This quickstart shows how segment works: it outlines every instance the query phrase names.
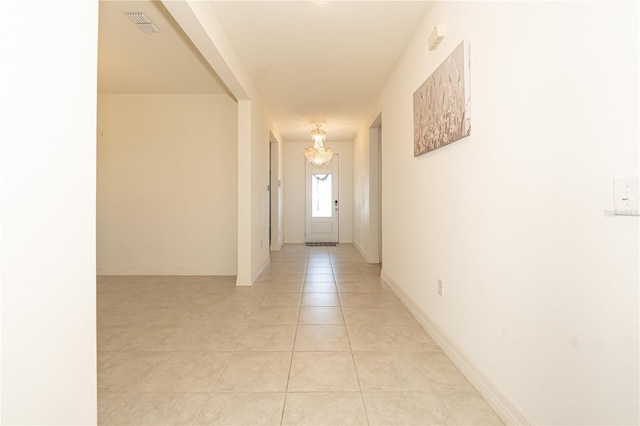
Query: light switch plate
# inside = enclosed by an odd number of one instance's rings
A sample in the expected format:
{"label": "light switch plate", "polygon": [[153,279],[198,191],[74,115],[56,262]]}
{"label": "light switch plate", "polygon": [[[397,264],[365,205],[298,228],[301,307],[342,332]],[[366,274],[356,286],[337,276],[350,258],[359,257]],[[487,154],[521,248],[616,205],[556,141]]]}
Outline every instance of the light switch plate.
{"label": "light switch plate", "polygon": [[640,179],[637,177],[614,177],[614,215],[631,215],[635,216],[640,215]]}

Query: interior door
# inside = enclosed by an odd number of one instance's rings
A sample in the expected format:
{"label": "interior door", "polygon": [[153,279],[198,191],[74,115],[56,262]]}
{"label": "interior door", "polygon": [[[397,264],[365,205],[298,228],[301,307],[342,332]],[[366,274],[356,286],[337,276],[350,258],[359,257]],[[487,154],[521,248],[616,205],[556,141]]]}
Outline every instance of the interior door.
{"label": "interior door", "polygon": [[338,191],[339,185],[339,156],[335,153],[330,163],[320,166],[310,165],[306,161],[306,242],[318,242],[337,243],[339,239],[339,195]]}

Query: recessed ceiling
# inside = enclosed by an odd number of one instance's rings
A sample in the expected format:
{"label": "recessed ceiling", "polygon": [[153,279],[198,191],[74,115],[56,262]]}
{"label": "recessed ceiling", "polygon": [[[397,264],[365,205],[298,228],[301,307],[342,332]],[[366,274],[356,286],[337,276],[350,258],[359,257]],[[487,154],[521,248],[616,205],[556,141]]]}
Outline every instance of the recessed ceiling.
{"label": "recessed ceiling", "polygon": [[[223,84],[168,12],[160,1],[100,1],[99,6],[98,92],[103,93],[227,93]],[[160,32],[156,33],[143,33],[129,18],[124,12],[142,12]]]}

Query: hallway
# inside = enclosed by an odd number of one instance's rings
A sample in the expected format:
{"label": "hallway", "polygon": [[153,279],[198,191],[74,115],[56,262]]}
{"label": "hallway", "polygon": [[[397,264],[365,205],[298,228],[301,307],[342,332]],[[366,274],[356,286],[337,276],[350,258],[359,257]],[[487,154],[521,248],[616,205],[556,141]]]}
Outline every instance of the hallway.
{"label": "hallway", "polygon": [[379,277],[380,266],[366,263],[352,245],[308,248],[302,245],[287,245],[279,252],[271,252],[271,264],[253,287],[235,287],[234,277],[162,276],[98,277],[98,400],[100,424],[245,424],[373,424],[503,424]]}

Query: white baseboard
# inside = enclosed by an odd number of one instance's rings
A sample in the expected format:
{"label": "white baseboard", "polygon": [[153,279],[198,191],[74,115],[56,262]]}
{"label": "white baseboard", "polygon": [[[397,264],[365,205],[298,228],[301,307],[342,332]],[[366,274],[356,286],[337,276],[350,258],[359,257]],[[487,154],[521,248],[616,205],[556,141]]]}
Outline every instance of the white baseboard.
{"label": "white baseboard", "polygon": [[380,277],[405,305],[423,327],[437,343],[461,372],[507,425],[531,425],[536,424],[512,401],[495,387],[447,337],[439,328],[406,294],[402,289],[383,269]]}
{"label": "white baseboard", "polygon": [[227,269],[191,269],[169,268],[97,268],[96,275],[113,276],[145,275],[148,276],[227,276],[233,276],[237,274],[237,270],[229,268]]}
{"label": "white baseboard", "polygon": [[236,285],[237,287],[246,286],[251,286],[253,283],[251,276],[247,275],[238,275],[236,281]]}
{"label": "white baseboard", "polygon": [[296,240],[298,239],[294,240],[287,240],[283,243],[286,245],[287,244],[305,244],[305,243],[304,239],[300,240]]}
{"label": "white baseboard", "polygon": [[372,256],[365,250],[356,242],[355,241],[352,243],[357,250],[362,254],[365,259],[366,262],[371,264],[375,264],[380,263],[379,256]]}
{"label": "white baseboard", "polygon": [[252,273],[251,280],[252,283],[256,282],[259,277],[270,264],[270,257],[267,257],[263,263],[259,266],[257,270]]}

